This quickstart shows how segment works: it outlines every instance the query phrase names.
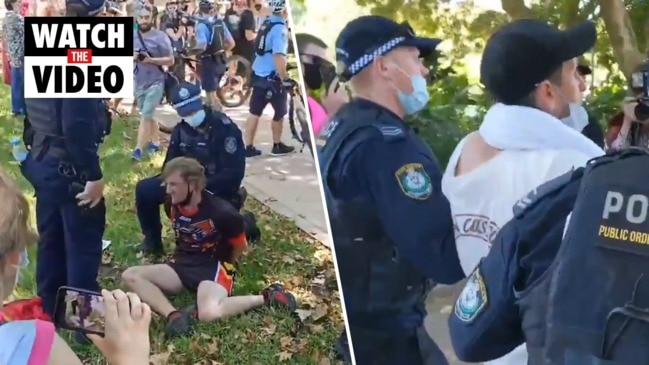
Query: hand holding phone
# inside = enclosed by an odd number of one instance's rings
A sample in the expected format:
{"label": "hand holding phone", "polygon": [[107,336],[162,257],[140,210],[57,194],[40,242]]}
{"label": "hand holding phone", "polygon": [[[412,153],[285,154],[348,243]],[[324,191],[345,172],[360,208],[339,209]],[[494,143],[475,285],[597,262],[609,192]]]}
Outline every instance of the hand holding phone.
{"label": "hand holding phone", "polygon": [[126,364],[148,364],[150,348],[149,329],[151,319],[151,311],[148,305],[143,303],[135,293],[125,293],[121,290],[109,291],[103,289],[102,294],[69,287],[61,287],[58,293],[54,322],[57,327],[85,333],[105,357],[108,363],[117,365]]}

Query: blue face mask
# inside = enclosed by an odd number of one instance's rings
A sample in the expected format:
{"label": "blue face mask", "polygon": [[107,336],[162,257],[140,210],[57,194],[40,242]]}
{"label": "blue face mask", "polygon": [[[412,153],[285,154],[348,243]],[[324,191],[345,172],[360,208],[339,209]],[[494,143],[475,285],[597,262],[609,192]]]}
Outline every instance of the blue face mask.
{"label": "blue face mask", "polygon": [[410,76],[413,93],[406,93],[397,89],[398,93],[398,98],[407,116],[408,115],[415,114],[423,109],[429,101],[430,97],[428,92],[426,80],[423,76],[419,75]]}
{"label": "blue face mask", "polygon": [[201,110],[188,117],[184,118],[185,121],[191,126],[195,128],[201,125],[203,122],[206,116],[205,110]]}

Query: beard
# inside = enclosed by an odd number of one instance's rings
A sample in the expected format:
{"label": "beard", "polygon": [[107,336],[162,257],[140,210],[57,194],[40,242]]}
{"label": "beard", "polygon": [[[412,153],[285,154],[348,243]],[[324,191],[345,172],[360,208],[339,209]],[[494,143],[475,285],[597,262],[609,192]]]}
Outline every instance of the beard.
{"label": "beard", "polygon": [[152,24],[138,24],[138,29],[145,33],[151,30],[152,28]]}

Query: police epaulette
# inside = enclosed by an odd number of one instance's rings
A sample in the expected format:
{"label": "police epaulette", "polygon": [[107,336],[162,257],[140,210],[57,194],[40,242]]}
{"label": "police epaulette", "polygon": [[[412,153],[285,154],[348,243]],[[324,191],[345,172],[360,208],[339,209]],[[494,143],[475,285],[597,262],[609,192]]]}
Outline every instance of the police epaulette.
{"label": "police epaulette", "polygon": [[405,131],[401,128],[396,126],[390,125],[377,124],[373,124],[374,127],[379,130],[383,137],[385,141],[390,142],[396,141],[404,139],[406,135]]}
{"label": "police epaulette", "polygon": [[562,188],[575,178],[580,177],[583,173],[584,168],[574,169],[574,166],[570,171],[542,184],[527,194],[513,205],[513,214],[515,218],[520,218],[523,214],[546,196]]}

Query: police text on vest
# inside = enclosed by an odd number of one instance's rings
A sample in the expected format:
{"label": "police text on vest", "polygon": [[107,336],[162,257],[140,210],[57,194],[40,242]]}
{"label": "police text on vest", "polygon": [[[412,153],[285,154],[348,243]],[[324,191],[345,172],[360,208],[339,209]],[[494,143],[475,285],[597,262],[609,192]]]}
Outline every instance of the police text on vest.
{"label": "police text on vest", "polygon": [[25,98],[127,98],[133,96],[133,17],[26,17],[25,22],[25,57],[24,62]]}

